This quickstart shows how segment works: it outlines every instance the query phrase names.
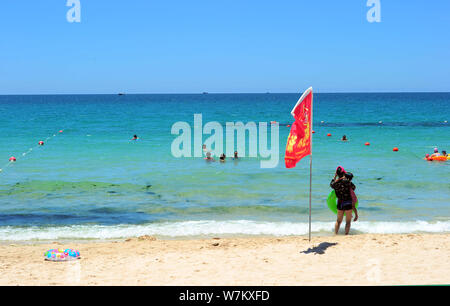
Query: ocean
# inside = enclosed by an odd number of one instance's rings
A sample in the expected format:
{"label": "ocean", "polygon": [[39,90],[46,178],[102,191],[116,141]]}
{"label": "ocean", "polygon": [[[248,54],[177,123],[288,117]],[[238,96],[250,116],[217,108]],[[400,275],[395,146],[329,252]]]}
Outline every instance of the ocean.
{"label": "ocean", "polygon": [[[302,94],[268,94],[46,95],[0,96],[0,168],[0,241],[53,241],[57,239],[117,239],[145,235],[168,238],[262,235],[303,235],[308,233],[309,199],[309,157],[305,158],[293,170],[284,167],[284,152],[292,118],[289,112]],[[332,235],[336,216],[327,208],[326,199],[331,190],[329,184],[338,165],[353,173],[359,204],[359,221],[352,223],[352,233],[437,233],[450,232],[450,162],[428,162],[422,159],[426,153],[432,153],[434,147],[450,152],[450,93],[319,93],[314,95],[313,175],[312,192],[312,235]],[[203,158],[187,157],[175,158],[171,152],[171,144],[177,136],[171,133],[172,125],[180,120],[193,126],[195,114],[202,114],[203,124],[216,121],[225,127],[226,122],[266,122],[279,121],[279,164],[274,168],[260,168],[260,158],[245,157],[235,161],[228,159],[226,163],[206,162]],[[12,164],[7,161],[13,155],[18,160]],[[130,140],[135,133],[139,136],[138,142]],[[339,141],[344,134],[349,142]],[[210,135],[203,135],[202,143]],[[37,146],[42,139],[44,146]]]}

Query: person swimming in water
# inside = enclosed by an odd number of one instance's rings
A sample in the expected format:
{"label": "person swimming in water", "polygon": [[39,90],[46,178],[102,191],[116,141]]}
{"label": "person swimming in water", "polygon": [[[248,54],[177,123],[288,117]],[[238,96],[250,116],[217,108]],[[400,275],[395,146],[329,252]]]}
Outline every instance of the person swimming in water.
{"label": "person swimming in water", "polygon": [[[340,165],[336,170],[334,177],[330,183],[330,187],[334,189],[338,199],[337,208],[337,218],[335,226],[335,234],[338,234],[341,223],[342,223],[344,214],[345,214],[346,218],[345,234],[348,235],[351,226],[353,206],[354,206],[350,189],[355,190],[356,186],[345,176],[346,172]],[[355,217],[355,222],[357,219]]]}
{"label": "person swimming in water", "polygon": [[140,138],[136,135],[135,134],[131,140],[137,140]]}
{"label": "person swimming in water", "polygon": [[342,139],[340,140],[344,141],[348,141],[347,137],[345,136],[347,135],[343,135]]}
{"label": "person swimming in water", "polygon": [[207,151],[209,152],[206,152],[206,156],[205,160],[210,161],[215,161],[213,157],[211,156],[211,152]]}
{"label": "person swimming in water", "polygon": [[442,156],[448,157],[448,155],[446,151],[444,149],[442,152]]}
{"label": "person swimming in water", "polygon": [[225,162],[226,160],[225,161],[226,157],[226,156],[223,152],[220,157],[220,162]]}
{"label": "person swimming in water", "polygon": [[207,149],[206,144],[203,144],[202,147],[202,153],[205,157],[206,160],[207,154],[209,151]]}
{"label": "person swimming in water", "polygon": [[431,158],[440,156],[440,154],[438,150],[438,148],[434,148],[434,153],[430,156]]}
{"label": "person swimming in water", "polygon": [[239,159],[238,154],[237,150],[236,152],[235,150],[233,160],[235,160]]}

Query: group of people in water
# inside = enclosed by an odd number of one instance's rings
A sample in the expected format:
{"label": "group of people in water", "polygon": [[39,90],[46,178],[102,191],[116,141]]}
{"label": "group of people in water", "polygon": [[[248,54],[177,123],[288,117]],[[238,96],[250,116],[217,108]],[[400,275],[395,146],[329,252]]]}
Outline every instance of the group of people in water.
{"label": "group of people in water", "polygon": [[[212,156],[212,155],[211,151],[208,151],[205,144],[204,143],[202,149],[205,156],[204,160],[205,159],[207,161],[215,161],[215,160]],[[219,158],[220,163],[221,162],[225,162],[226,160],[226,155],[223,153],[222,153]],[[236,152],[235,150],[233,160],[237,160],[239,159],[237,150]]]}
{"label": "group of people in water", "polygon": [[[446,151],[444,149],[440,154],[438,148],[435,147],[434,149],[434,153],[430,154],[426,154],[424,159],[430,161],[436,160],[441,161],[445,161],[449,159],[450,159],[450,158]],[[349,140],[348,139],[346,135],[343,135],[341,139],[341,141],[345,142]],[[398,151],[398,149],[394,148],[394,151]],[[366,145],[370,145],[371,144],[367,142]]]}
{"label": "group of people in water", "polygon": [[[353,177],[353,173],[345,171],[343,167],[339,166],[336,170],[334,177],[330,183],[330,187],[334,189],[337,199],[337,218],[335,226],[335,232],[337,235],[345,214],[346,225],[345,226],[345,234],[348,235],[350,230],[353,214],[355,214],[353,221],[358,221],[358,212],[356,207],[357,199],[355,192],[356,186],[352,183]],[[202,149],[205,156],[205,161],[215,161],[210,151],[208,151],[205,144],[204,144]],[[218,160],[221,162],[226,162],[226,156],[223,152]],[[238,160],[238,152],[235,150],[233,160]]]}
{"label": "group of people in water", "polygon": [[438,148],[434,148],[434,154],[433,152],[430,156],[430,154],[426,154],[425,157],[425,159],[430,160],[434,159],[432,158],[441,157],[446,157],[447,159],[448,155],[447,152],[444,150],[442,150],[442,154],[441,152],[440,154]]}
{"label": "group of people in water", "polygon": [[[338,233],[345,214],[345,219],[346,223],[345,228],[345,235],[348,235],[350,230],[353,216],[353,212],[355,215],[353,221],[358,221],[358,212],[356,207],[357,199],[355,192],[356,188],[352,181],[353,179],[353,173],[345,171],[343,167],[339,166],[336,170],[333,178],[330,183],[330,187],[334,189],[337,199],[337,219],[335,225],[335,234],[339,234]],[[440,154],[438,149],[434,148],[434,154],[426,154],[425,159],[431,160],[432,158],[439,157],[448,157],[447,151],[443,150]],[[212,155],[211,151],[207,150],[206,145],[204,143],[202,149],[206,161],[216,161]],[[223,152],[219,158],[220,162],[226,162],[226,156]],[[233,160],[238,160],[239,158],[237,150],[234,154]],[[347,135],[343,135],[341,141],[348,141]],[[134,141],[140,138],[135,134],[132,139]]]}

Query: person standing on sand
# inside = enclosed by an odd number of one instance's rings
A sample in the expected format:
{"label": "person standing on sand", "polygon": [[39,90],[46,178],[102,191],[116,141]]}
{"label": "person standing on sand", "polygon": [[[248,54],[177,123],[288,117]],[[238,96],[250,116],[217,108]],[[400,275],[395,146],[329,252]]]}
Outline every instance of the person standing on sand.
{"label": "person standing on sand", "polygon": [[[356,186],[347,178],[345,176],[346,172],[340,165],[336,171],[334,177],[330,183],[330,187],[334,189],[338,199],[337,208],[337,220],[335,226],[335,234],[338,234],[340,226],[342,222],[345,213],[346,219],[345,234],[348,235],[351,226],[353,205],[352,197],[350,189],[355,190]],[[358,219],[357,213],[354,222]]]}
{"label": "person standing on sand", "polygon": [[[355,214],[355,219],[352,221],[357,221],[358,219],[358,212],[356,207],[356,203],[358,202],[356,195],[353,188],[351,186],[350,191],[352,199],[352,210]],[[353,178],[353,174],[349,172],[346,172],[345,174],[345,178],[346,178],[351,182]],[[355,187],[356,189],[356,186]]]}

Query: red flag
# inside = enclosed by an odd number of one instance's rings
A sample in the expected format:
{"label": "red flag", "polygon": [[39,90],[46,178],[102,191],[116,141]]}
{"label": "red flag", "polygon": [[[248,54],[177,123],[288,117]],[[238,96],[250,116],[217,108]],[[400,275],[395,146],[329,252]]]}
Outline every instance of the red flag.
{"label": "red flag", "polygon": [[312,107],[313,97],[312,88],[308,88],[303,94],[295,106],[291,113],[295,120],[291,127],[290,134],[287,141],[285,157],[285,162],[286,168],[293,168],[304,157],[311,154],[312,124]]}

